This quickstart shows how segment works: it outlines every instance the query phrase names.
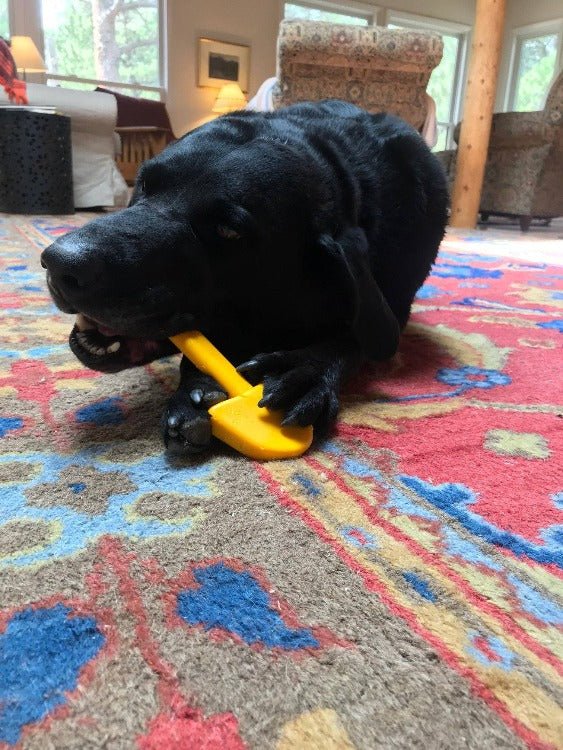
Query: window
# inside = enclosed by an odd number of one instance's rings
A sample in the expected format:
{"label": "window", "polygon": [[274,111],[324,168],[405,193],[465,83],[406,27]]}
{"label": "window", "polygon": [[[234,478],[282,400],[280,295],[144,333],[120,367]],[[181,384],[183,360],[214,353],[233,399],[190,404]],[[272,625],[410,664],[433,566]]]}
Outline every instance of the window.
{"label": "window", "polygon": [[0,0],[0,37],[3,37],[4,39],[8,39],[10,35],[9,24],[9,0]]}
{"label": "window", "polygon": [[563,20],[541,24],[537,24],[515,30],[513,37],[511,72],[505,107],[508,111],[534,111],[542,109],[551,82],[560,64],[563,32]]}
{"label": "window", "polygon": [[444,45],[443,57],[440,64],[432,71],[427,90],[436,103],[436,113],[438,125],[438,139],[434,151],[444,150],[453,146],[453,135],[455,126],[460,118],[463,84],[464,80],[470,27],[446,21],[391,11],[388,15],[388,27],[414,29],[437,32],[442,36]]}
{"label": "window", "polygon": [[162,0],[40,0],[42,14],[48,84],[68,87],[92,89],[93,85],[105,85],[126,94],[158,99],[163,96],[162,33],[163,25]]}
{"label": "window", "polygon": [[319,1],[318,2],[290,3],[284,3],[284,18],[289,19],[298,19],[314,21],[321,21],[340,24],[347,24],[367,26],[376,24],[377,8],[364,4],[354,4],[340,5],[336,3]]}

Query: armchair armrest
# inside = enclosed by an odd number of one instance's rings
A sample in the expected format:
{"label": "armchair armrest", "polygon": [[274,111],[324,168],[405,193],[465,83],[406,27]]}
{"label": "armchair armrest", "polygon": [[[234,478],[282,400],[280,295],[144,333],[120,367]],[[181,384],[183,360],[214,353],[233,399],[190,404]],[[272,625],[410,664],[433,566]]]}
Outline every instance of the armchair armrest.
{"label": "armchair armrest", "polygon": [[[544,113],[540,111],[536,112],[515,112],[497,113],[493,115],[489,149],[511,149],[537,147],[551,142],[550,131],[546,124]],[[454,133],[454,139],[458,144],[461,125],[460,122],[456,127]]]}
{"label": "armchair armrest", "polygon": [[489,148],[520,148],[540,146],[550,142],[549,132],[546,126],[544,112],[516,112],[498,113],[493,116],[490,144]]}

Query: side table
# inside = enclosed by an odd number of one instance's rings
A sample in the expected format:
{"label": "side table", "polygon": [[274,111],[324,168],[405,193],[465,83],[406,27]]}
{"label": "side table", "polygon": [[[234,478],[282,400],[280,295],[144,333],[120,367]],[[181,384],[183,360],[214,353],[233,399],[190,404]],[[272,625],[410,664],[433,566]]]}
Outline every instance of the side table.
{"label": "side table", "polygon": [[21,214],[69,214],[74,212],[70,121],[69,117],[57,114],[35,112],[31,109],[0,107],[0,211]]}

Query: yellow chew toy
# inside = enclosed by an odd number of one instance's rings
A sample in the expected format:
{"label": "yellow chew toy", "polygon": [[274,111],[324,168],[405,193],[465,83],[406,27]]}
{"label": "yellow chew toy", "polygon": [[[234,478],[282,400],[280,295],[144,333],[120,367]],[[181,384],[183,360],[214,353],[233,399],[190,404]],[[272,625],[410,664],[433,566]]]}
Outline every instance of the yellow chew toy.
{"label": "yellow chew toy", "polygon": [[263,388],[261,384],[253,387],[240,375],[232,364],[211,344],[207,338],[197,331],[189,331],[171,337],[171,341],[201,371],[213,377],[227,392],[230,398],[209,408],[213,435],[243,454],[253,459],[266,460],[296,457],[304,453],[311,444],[313,437],[313,427],[285,427],[280,424],[284,414],[280,411],[273,411],[257,406],[263,395]]}

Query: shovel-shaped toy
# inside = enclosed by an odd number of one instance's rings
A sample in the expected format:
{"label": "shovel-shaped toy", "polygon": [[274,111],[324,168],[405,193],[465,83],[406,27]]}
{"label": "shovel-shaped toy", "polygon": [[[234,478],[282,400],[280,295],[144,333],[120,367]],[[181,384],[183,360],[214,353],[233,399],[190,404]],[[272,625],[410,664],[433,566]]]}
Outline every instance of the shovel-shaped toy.
{"label": "shovel-shaped toy", "polygon": [[209,410],[213,435],[239,452],[253,459],[266,460],[296,457],[304,453],[312,443],[313,435],[313,427],[282,426],[283,412],[257,406],[263,395],[263,388],[261,384],[254,387],[240,375],[232,364],[211,344],[207,338],[197,331],[189,331],[171,337],[171,342],[201,371],[213,377],[227,392],[230,398],[213,406]]}

